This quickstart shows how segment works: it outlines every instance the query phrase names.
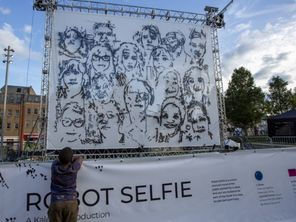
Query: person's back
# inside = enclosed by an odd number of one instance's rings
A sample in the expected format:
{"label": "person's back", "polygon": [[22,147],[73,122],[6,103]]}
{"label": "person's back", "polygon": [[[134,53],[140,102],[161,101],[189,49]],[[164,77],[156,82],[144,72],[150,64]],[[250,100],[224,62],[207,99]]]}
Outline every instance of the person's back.
{"label": "person's back", "polygon": [[49,219],[50,222],[73,222],[77,221],[78,209],[77,195],[76,186],[77,173],[81,166],[82,162],[82,157],[73,157],[73,152],[71,148],[67,147],[60,151],[59,160],[55,160],[52,164],[51,171],[51,202],[48,213]]}

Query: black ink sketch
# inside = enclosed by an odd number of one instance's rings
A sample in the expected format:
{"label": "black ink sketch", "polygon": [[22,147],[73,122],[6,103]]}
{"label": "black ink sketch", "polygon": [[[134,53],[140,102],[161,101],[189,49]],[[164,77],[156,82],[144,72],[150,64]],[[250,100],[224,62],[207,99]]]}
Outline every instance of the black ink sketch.
{"label": "black ink sketch", "polygon": [[156,141],[159,143],[168,143],[173,141],[178,143],[182,142],[182,135],[181,128],[184,122],[185,116],[185,108],[181,101],[178,99],[173,97],[169,97],[163,101],[160,114],[159,121],[160,129],[159,127],[156,131]]}
{"label": "black ink sketch", "polygon": [[0,171],[0,183],[2,188],[10,189],[9,188],[9,187],[1,173]]}
{"label": "black ink sketch", "polygon": [[58,42],[59,50],[59,54],[71,58],[81,59],[85,58],[88,50],[88,46],[86,36],[86,31],[79,31],[77,27],[66,27],[65,31],[64,32],[60,32],[58,33],[59,37],[59,44]]}
{"label": "black ink sketch", "polygon": [[93,104],[89,103],[89,106],[93,106],[88,108],[86,114],[85,133],[85,139],[81,140],[81,143],[84,144],[99,144],[103,143],[104,136],[103,135],[100,130],[98,125],[97,118],[96,106]]}
{"label": "black ink sketch", "polygon": [[125,39],[119,39],[115,25],[107,20],[94,22],[89,30],[72,26],[58,32],[58,61],[57,78],[55,109],[56,107],[55,133],[62,133],[60,142],[71,143],[68,145],[83,144],[103,144],[109,147],[113,144],[123,143],[127,146],[137,143],[140,147],[146,142],[174,144],[181,143],[184,138],[192,143],[196,141],[204,134],[210,135],[209,127],[210,121],[206,108],[197,119],[198,107],[209,108],[210,82],[208,65],[204,62],[206,50],[206,34],[204,27],[188,28],[187,33],[172,29],[162,38],[158,27],[151,24],[143,25],[133,36],[131,40]]}
{"label": "black ink sketch", "polygon": [[181,82],[180,75],[176,70],[172,69],[167,69],[166,71],[161,73],[157,80],[156,84],[156,88],[162,88],[166,99],[168,97],[172,97],[181,98],[182,96],[182,86]]}
{"label": "black ink sketch", "polygon": [[144,119],[148,105],[152,105],[154,101],[154,95],[153,88],[145,81],[136,79],[132,79],[126,86],[124,90],[124,100],[129,117],[130,123],[132,123]]}
{"label": "black ink sketch", "polygon": [[116,68],[116,77],[118,81],[120,86],[122,86],[128,82],[132,79],[143,79],[144,64],[145,64],[143,55],[142,53],[136,44],[124,42],[120,46],[115,52],[114,59],[114,65]]}
{"label": "black ink sketch", "polygon": [[211,102],[209,98],[210,91],[211,81],[210,83],[209,69],[207,64],[204,64],[202,68],[203,68],[202,71],[203,69],[203,74],[205,81],[206,88],[205,91],[202,102],[208,106],[211,105]]}
{"label": "black ink sketch", "polygon": [[186,133],[187,135],[191,135],[192,138],[198,140],[202,138],[205,138],[212,139],[212,134],[209,129],[210,121],[205,104],[202,103],[197,101],[191,101],[187,108],[187,114],[186,112],[187,117],[187,121],[190,127],[189,128],[185,127],[187,128]]}
{"label": "black ink sketch", "polygon": [[[112,52],[109,46],[97,45],[89,52],[86,65],[87,67],[88,80],[86,84],[85,93],[85,99],[93,99],[101,101],[103,103],[108,103],[112,97],[112,93],[115,79],[114,72],[113,59]],[[96,87],[96,84],[100,85]],[[96,94],[91,94],[96,92]]]}
{"label": "black ink sketch", "polygon": [[59,82],[57,92],[57,98],[72,99],[78,96],[82,97],[83,95],[83,88],[85,84],[85,77],[84,79],[85,69],[84,64],[83,64],[77,60],[71,59],[70,60],[66,60],[59,64],[60,73],[59,74]]}
{"label": "black ink sketch", "polygon": [[181,100],[183,98],[182,87],[180,76],[178,72],[176,70],[172,69],[168,69],[163,72],[160,75],[157,80],[154,91],[155,91],[155,95],[157,95],[153,104],[153,105],[149,106],[149,114],[154,116],[156,115],[158,116],[160,112],[161,105],[166,98],[172,97],[177,98]]}
{"label": "black ink sketch", "polygon": [[205,75],[202,69],[196,66],[192,66],[189,70],[186,71],[184,76],[183,79],[184,99],[186,104],[188,105],[191,101],[197,101],[201,102],[205,104],[209,102],[208,97],[206,94],[205,89],[205,81],[204,79]]}
{"label": "black ink sketch", "polygon": [[98,125],[99,130],[102,135],[102,142],[111,144],[115,141],[120,142],[122,139],[123,134],[119,132],[119,128],[123,123],[122,114],[121,114],[117,104],[115,102],[111,102],[109,103],[98,106],[96,111],[97,115],[96,121]]}
{"label": "black ink sketch", "polygon": [[91,98],[95,101],[99,101],[102,104],[106,104],[110,102],[113,96],[113,91],[114,83],[111,79],[104,75],[100,74],[94,76],[91,81],[91,85],[89,89],[88,87],[88,93],[89,93]]}
{"label": "black ink sketch", "polygon": [[114,73],[113,58],[112,51],[110,47],[105,45],[98,45],[94,47],[93,47],[88,54],[86,67],[87,65],[87,70],[90,71],[90,77],[92,77],[96,74],[98,73],[102,73],[106,75],[111,75],[109,74]]}
{"label": "black ink sketch", "polygon": [[126,112],[124,115],[123,125],[121,126],[120,131],[125,136],[138,143],[138,144],[142,144],[147,128],[147,119],[148,117],[146,112],[149,105],[152,105],[154,101],[154,93],[153,89],[147,82],[142,80],[134,79],[127,84],[124,89],[124,100],[126,108]]}
{"label": "black ink sketch", "polygon": [[189,65],[193,65],[197,66],[202,67],[204,59],[204,56],[206,52],[206,35],[202,27],[200,30],[194,29],[191,30],[189,37],[189,41],[187,53],[185,62]]}
{"label": "black ink sketch", "polygon": [[[157,81],[158,78],[160,74],[168,69],[173,66],[173,59],[169,52],[164,48],[162,47],[155,47],[151,53],[151,57],[150,59],[152,63],[153,67],[153,77],[155,78],[154,81]],[[153,80],[151,80],[152,81],[153,83]]]}
{"label": "black ink sketch", "polygon": [[85,111],[84,107],[77,102],[72,101],[72,102],[67,103],[62,109],[60,118],[56,118],[61,120],[60,121],[61,125],[62,126],[64,130],[62,139],[61,137],[61,142],[66,141],[70,143],[81,140],[83,138],[82,131],[82,130],[85,125]]}
{"label": "black ink sketch", "polygon": [[108,21],[107,23],[94,23],[93,28],[94,37],[93,35],[94,43],[94,45],[99,45],[99,44],[103,45],[108,46],[113,50],[117,41],[116,38],[116,33],[115,35],[113,31],[115,27],[115,26]]}
{"label": "black ink sketch", "polygon": [[133,38],[139,46],[141,48],[144,50],[144,55],[146,64],[146,66],[149,61],[150,54],[153,49],[161,44],[161,37],[160,32],[157,26],[153,25],[147,25],[143,26],[142,30],[136,33],[133,37]]}
{"label": "black ink sketch", "polygon": [[184,47],[186,40],[186,39],[183,33],[179,31],[175,32],[168,32],[164,38],[163,39],[163,43],[166,47],[171,55],[175,63],[178,63],[180,60],[180,64],[184,64],[185,58],[185,51]]}

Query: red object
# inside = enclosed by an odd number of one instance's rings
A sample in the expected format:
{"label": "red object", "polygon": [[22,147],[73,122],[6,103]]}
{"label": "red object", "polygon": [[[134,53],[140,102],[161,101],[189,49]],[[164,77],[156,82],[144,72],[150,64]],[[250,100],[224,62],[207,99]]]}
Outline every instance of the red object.
{"label": "red object", "polygon": [[296,176],[296,169],[288,169],[289,177],[293,177]]}

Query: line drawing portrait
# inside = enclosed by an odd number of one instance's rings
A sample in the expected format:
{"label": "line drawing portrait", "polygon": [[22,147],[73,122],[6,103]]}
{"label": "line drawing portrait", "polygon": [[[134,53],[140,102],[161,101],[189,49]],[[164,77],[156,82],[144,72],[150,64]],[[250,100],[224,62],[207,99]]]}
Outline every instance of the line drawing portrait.
{"label": "line drawing portrait", "polygon": [[182,85],[180,75],[176,70],[172,69],[168,69],[161,73],[157,80],[155,89],[162,88],[163,90],[163,92],[165,96],[165,98],[172,97],[178,98],[182,98]]}
{"label": "line drawing portrait", "polygon": [[[51,146],[59,147],[72,146],[78,149],[132,148],[143,147],[147,148],[158,147],[164,148],[201,145],[205,140],[213,144],[220,135],[212,134],[219,115],[216,100],[216,86],[213,74],[213,64],[212,51],[207,49],[207,40],[210,36],[208,26],[196,24],[180,24],[169,21],[162,21],[139,19],[123,18],[111,15],[76,17],[74,13],[69,17],[62,15],[59,22],[55,21],[53,44],[51,72],[50,81],[55,84],[50,85],[49,124],[49,131],[53,137],[57,136],[59,141]],[[49,144],[51,139],[48,137]]]}
{"label": "line drawing portrait", "polygon": [[91,85],[89,89],[88,90],[89,95],[90,93],[90,97],[87,97],[93,99],[94,101],[98,101],[102,104],[106,104],[110,102],[111,101],[113,97],[114,83],[111,79],[106,76],[102,74],[100,74],[94,76],[91,81]]}
{"label": "line drawing portrait", "polygon": [[93,28],[93,35],[94,45],[104,45],[108,46],[112,49],[114,49],[117,41],[116,39],[116,35],[113,31],[115,27],[109,20],[107,23],[94,23]]}
{"label": "line drawing portrait", "polygon": [[72,143],[82,139],[84,138],[83,133],[84,133],[85,119],[85,111],[84,107],[76,102],[69,102],[62,108],[60,118],[60,125],[62,126],[63,132],[62,134],[63,136],[60,141],[67,141],[68,143]]}
{"label": "line drawing portrait", "polygon": [[86,64],[87,72],[87,77],[88,79],[86,83],[85,94],[85,99],[92,99],[100,101],[103,103],[107,103],[111,101],[115,79],[114,69],[113,62],[113,56],[110,47],[106,45],[99,45],[92,48],[88,55]]}
{"label": "line drawing portrait", "polygon": [[186,133],[186,138],[190,140],[195,140],[197,141],[202,138],[212,139],[212,134],[209,129],[210,121],[207,110],[204,104],[200,102],[196,101],[190,101],[192,102],[188,105],[186,114],[187,116],[188,127]]}
{"label": "line drawing portrait", "polygon": [[128,138],[135,142],[139,144],[143,144],[143,139],[145,138],[145,134],[147,129],[147,110],[148,106],[153,104],[154,100],[154,93],[153,89],[146,81],[135,79],[133,79],[125,86],[124,91],[124,101],[126,108],[126,112],[124,116],[123,124],[120,130],[121,133],[124,134],[124,138]]}
{"label": "line drawing portrait", "polygon": [[205,86],[205,79],[204,73],[202,69],[196,66],[194,66],[185,72],[183,79],[184,99],[186,104],[188,104],[192,101],[198,101],[205,104],[209,102],[208,100],[208,96],[206,95]]}
{"label": "line drawing portrait", "polygon": [[85,58],[86,55],[88,51],[88,46],[86,36],[86,31],[79,31],[77,27],[66,27],[66,29],[62,32],[58,32],[59,38],[58,42],[59,50],[59,55],[63,55],[70,58],[81,59]]}
{"label": "line drawing portrait", "polygon": [[182,126],[184,122],[185,116],[185,108],[181,101],[180,100],[173,97],[169,97],[164,100],[161,107],[161,110],[159,118],[159,128],[157,128],[156,133],[156,141],[160,143],[168,143],[172,140],[179,143],[182,142],[182,131],[181,133]]}
{"label": "line drawing portrait", "polygon": [[154,102],[148,109],[150,115],[159,115],[161,107],[161,105],[166,98],[173,97],[182,100],[183,98],[183,93],[181,80],[180,75],[177,71],[171,68],[166,70],[162,73],[160,75],[157,80],[154,91],[156,96]]}
{"label": "line drawing portrait", "polygon": [[184,64],[185,60],[185,46],[186,38],[184,34],[180,31],[175,31],[177,32],[168,32],[166,35],[163,39],[163,45],[165,45],[168,51],[172,57],[175,62],[175,63],[180,64]]}
{"label": "line drawing portrait", "polygon": [[57,96],[58,99],[73,99],[77,96],[83,97],[83,88],[85,84],[84,80],[85,70],[84,64],[75,59],[71,59],[69,60],[65,60],[61,63],[59,65],[59,70],[60,70],[58,83]]}
{"label": "line drawing portrait", "polygon": [[173,59],[169,52],[163,47],[157,47],[153,49],[151,53],[150,60],[153,66],[154,80],[154,82],[158,81],[158,78],[160,74],[173,66]]}
{"label": "line drawing portrait", "polygon": [[144,71],[144,65],[145,63],[144,58],[142,53],[136,44],[133,43],[123,42],[115,52],[114,57],[114,65],[116,68],[116,78],[119,82],[119,85],[122,86],[128,82],[132,79],[144,79],[143,73]]}
{"label": "line drawing portrait", "polygon": [[145,60],[146,64],[148,64],[150,55],[152,50],[156,47],[160,45],[161,45],[161,35],[158,27],[154,25],[144,25],[142,28],[142,30],[135,33],[133,37],[133,38],[139,46],[139,47],[143,49],[144,53]]}
{"label": "line drawing portrait", "polygon": [[124,91],[124,100],[130,123],[137,122],[141,122],[145,119],[146,113],[148,106],[153,104],[154,100],[154,93],[153,89],[146,81],[135,79],[133,79],[125,86]]}
{"label": "line drawing portrait", "polygon": [[187,46],[188,48],[186,52],[187,52],[187,54],[185,62],[190,65],[193,65],[201,67],[203,66],[204,58],[204,56],[206,52],[206,35],[203,28],[199,29],[196,28],[192,29],[189,35],[189,41]]}
{"label": "line drawing portrait", "polygon": [[102,135],[102,142],[104,143],[111,144],[115,141],[117,142],[121,142],[123,134],[119,132],[119,127],[123,125],[122,121],[123,121],[120,111],[117,106],[116,103],[109,103],[107,104],[101,105],[97,107],[97,118],[96,120],[98,124],[100,131]]}

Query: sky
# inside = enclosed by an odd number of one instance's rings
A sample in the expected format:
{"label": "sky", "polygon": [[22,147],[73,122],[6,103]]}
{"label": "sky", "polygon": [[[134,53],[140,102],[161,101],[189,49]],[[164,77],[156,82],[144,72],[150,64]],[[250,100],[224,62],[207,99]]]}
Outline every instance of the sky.
{"label": "sky", "polygon": [[[234,0],[233,4],[229,6],[224,15],[226,24],[224,28],[218,30],[220,53],[224,91],[226,91],[229,82],[234,69],[243,66],[251,72],[255,80],[255,85],[261,87],[266,93],[268,90],[268,83],[273,76],[279,76],[283,79],[288,82],[288,88],[293,89],[296,85],[296,0]],[[0,40],[1,60],[5,59],[3,49],[10,45],[14,50],[12,62],[9,66],[8,85],[32,86],[38,95],[40,93],[41,83],[41,73],[43,61],[43,52],[45,21],[45,13],[33,10],[33,0],[0,0]],[[221,11],[230,0],[101,0],[106,2],[175,10],[200,13],[204,13],[204,6],[210,6],[218,7]],[[0,88],[5,84],[6,63],[1,63],[0,68]]]}

